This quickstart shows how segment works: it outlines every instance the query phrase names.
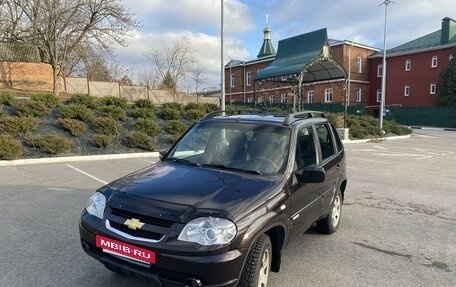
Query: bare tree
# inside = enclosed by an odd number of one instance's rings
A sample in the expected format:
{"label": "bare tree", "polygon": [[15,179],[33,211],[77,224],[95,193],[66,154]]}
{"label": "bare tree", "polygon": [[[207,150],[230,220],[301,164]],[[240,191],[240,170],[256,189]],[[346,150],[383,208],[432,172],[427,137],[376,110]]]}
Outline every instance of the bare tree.
{"label": "bare tree", "polygon": [[2,11],[6,11],[13,18],[17,20],[18,24],[9,26],[6,35],[13,40],[33,43],[38,46],[43,62],[48,62],[52,66],[54,83],[53,92],[57,93],[57,77],[64,71],[68,71],[68,59],[72,58],[72,53],[76,53],[88,47],[111,54],[112,44],[126,45],[126,40],[131,34],[132,30],[140,26],[133,16],[119,0],[11,0],[2,2]]}
{"label": "bare tree", "polygon": [[200,85],[206,82],[207,82],[207,78],[206,78],[204,69],[199,63],[195,63],[193,67],[190,69],[189,74],[189,78],[193,81],[195,90],[196,95],[197,94],[199,89]]}
{"label": "bare tree", "polygon": [[195,61],[193,54],[193,50],[190,41],[187,39],[183,39],[179,40],[175,40],[172,46],[161,48],[156,48],[152,47],[145,55],[151,62],[153,71],[159,78],[159,82],[162,83],[166,80],[169,81],[171,77],[175,86],[179,88],[180,81],[186,76],[187,76],[191,68]]}
{"label": "bare tree", "polygon": [[138,73],[137,77],[138,81],[138,84],[141,86],[147,87],[151,89],[153,89],[157,88],[158,84],[157,77],[155,73],[153,71],[149,70],[146,69]]}

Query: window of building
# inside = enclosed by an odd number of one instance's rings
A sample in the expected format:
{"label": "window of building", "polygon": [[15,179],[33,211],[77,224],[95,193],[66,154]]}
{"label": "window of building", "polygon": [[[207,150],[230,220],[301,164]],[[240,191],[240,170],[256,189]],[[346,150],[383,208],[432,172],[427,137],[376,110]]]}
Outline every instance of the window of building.
{"label": "window of building", "polygon": [[436,94],[436,83],[431,83],[430,86],[430,94],[432,95]]}
{"label": "window of building", "polygon": [[433,68],[437,67],[438,62],[438,58],[437,56],[433,56],[432,59],[431,67]]}
{"label": "window of building", "polygon": [[381,64],[380,63],[377,67],[377,77],[382,77],[383,73],[383,65]]}
{"label": "window of building", "polygon": [[362,100],[362,90],[363,89],[359,88],[357,89],[356,90],[355,97],[355,101],[357,102],[361,102]]}
{"label": "window of building", "polygon": [[286,104],[288,101],[288,99],[287,94],[282,94],[281,97],[281,102],[282,104]]}
{"label": "window of building", "polygon": [[235,73],[233,73],[231,74],[230,87],[235,87],[235,82],[236,76],[235,78]]}
{"label": "window of building", "polygon": [[270,105],[274,104],[274,96],[270,96],[269,99],[269,103]]}
{"label": "window of building", "polygon": [[405,85],[404,88],[404,96],[408,97],[410,94],[410,87],[409,85]]}
{"label": "window of building", "polygon": [[406,59],[405,66],[405,71],[410,71],[411,69],[411,61],[409,58],[407,61]]}
{"label": "window of building", "polygon": [[250,98],[247,98],[247,103],[252,103],[253,102],[253,98],[252,97],[248,97]]}
{"label": "window of building", "polygon": [[362,73],[362,58],[361,56],[357,56],[356,59],[356,68],[358,73]]}
{"label": "window of building", "polygon": [[325,91],[325,102],[332,102],[333,100],[333,89],[331,88],[326,88]]}
{"label": "window of building", "polygon": [[247,82],[247,86],[251,86],[252,84],[252,74],[250,71],[246,73]]}
{"label": "window of building", "polygon": [[314,98],[315,92],[313,90],[309,90],[308,92],[307,90],[307,103],[309,104],[314,103]]}
{"label": "window of building", "polygon": [[261,104],[263,103],[263,97],[258,97],[258,103]]}
{"label": "window of building", "polygon": [[380,89],[377,90],[376,98],[377,102],[381,102],[382,94],[382,90]]}
{"label": "window of building", "polygon": [[453,58],[453,54],[450,54],[449,56],[449,60],[450,62]]}

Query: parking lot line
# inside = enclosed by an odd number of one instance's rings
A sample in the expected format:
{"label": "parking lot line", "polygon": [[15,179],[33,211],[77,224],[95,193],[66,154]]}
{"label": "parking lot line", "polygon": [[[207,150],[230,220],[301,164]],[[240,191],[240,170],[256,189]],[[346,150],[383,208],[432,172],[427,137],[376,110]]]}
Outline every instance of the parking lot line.
{"label": "parking lot line", "polygon": [[67,166],[74,170],[91,178],[103,184],[106,184],[109,183],[92,175],[84,171],[73,166],[69,164],[66,164],[66,166]]}

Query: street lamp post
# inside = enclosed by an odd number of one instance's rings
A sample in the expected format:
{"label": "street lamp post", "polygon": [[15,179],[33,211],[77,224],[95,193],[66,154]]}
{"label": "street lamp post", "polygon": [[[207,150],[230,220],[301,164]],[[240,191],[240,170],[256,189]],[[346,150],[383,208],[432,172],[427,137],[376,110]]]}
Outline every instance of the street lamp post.
{"label": "street lamp post", "polygon": [[385,107],[386,82],[386,49],[387,29],[388,9],[388,5],[392,3],[394,4],[394,2],[390,0],[386,0],[379,5],[385,5],[385,11],[384,32],[384,37],[383,54],[382,73],[381,94],[380,112],[380,129],[382,133],[384,133],[383,126],[383,119]]}
{"label": "street lamp post", "polygon": [[224,38],[223,34],[224,26],[224,2],[225,1],[221,0],[221,57],[221,106],[221,110],[224,111],[225,109],[225,80],[224,61]]}

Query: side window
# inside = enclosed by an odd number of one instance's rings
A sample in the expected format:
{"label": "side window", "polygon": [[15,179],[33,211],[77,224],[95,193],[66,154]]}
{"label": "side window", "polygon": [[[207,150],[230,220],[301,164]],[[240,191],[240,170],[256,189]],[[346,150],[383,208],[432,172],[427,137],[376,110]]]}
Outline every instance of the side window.
{"label": "side window", "polygon": [[313,165],[317,163],[317,159],[313,131],[311,127],[301,128],[298,132],[297,136],[296,151],[296,162],[298,170],[303,169],[305,167]]}
{"label": "side window", "polygon": [[317,134],[320,144],[322,156],[323,161],[324,160],[334,155],[335,151],[333,139],[331,135],[331,131],[329,125],[327,124],[318,124],[320,125],[316,125]]}
{"label": "side window", "polygon": [[339,135],[337,131],[337,130],[334,125],[331,125],[332,130],[335,138],[336,140],[336,142],[337,150],[340,151],[343,149],[343,145]]}

